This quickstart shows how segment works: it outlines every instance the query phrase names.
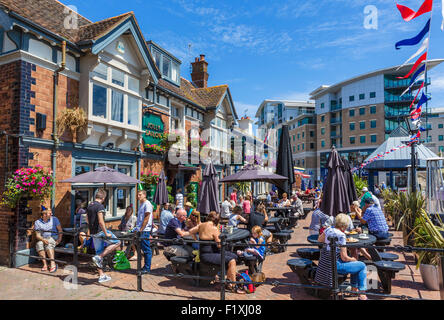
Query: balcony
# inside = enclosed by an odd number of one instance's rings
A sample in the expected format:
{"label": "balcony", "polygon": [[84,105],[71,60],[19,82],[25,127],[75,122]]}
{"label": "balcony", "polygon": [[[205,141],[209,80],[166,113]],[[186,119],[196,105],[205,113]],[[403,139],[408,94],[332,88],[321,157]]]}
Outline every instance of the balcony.
{"label": "balcony", "polygon": [[412,95],[402,95],[404,96],[396,95],[385,92],[385,103],[410,103],[414,100],[414,96]]}
{"label": "balcony", "polygon": [[339,132],[331,131],[330,138],[333,139],[337,139],[342,137],[342,132]]}
{"label": "balcony", "polygon": [[331,105],[330,111],[332,112],[334,111],[341,110],[342,108],[342,104],[338,104],[334,105],[335,104]]}
{"label": "balcony", "polygon": [[[384,81],[384,85],[385,89],[398,89],[407,88],[410,84],[411,79],[394,80],[386,79]],[[414,88],[419,87],[423,82],[424,81],[421,81],[419,82],[412,87]],[[431,84],[431,82],[430,78],[427,78],[427,82],[424,84],[427,86]]]}
{"label": "balcony", "polygon": [[331,119],[330,123],[333,124],[341,124],[342,122],[342,118],[340,117],[338,118],[331,118]]}

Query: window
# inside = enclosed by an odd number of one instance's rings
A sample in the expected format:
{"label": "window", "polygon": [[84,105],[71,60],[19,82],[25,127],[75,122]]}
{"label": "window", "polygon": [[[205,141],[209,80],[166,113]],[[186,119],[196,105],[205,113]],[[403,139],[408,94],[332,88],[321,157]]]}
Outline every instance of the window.
{"label": "window", "polygon": [[75,173],[76,176],[81,174],[89,172],[93,169],[91,164],[77,163],[76,162]]}
{"label": "window", "polygon": [[359,100],[364,100],[365,98],[365,94],[359,94]]}
{"label": "window", "polygon": [[93,87],[93,108],[92,113],[93,115],[98,117],[105,118],[107,117],[107,111],[106,113],[107,105],[107,89],[104,87],[94,84]]}
{"label": "window", "polygon": [[297,136],[293,135],[293,141],[295,141],[295,137]]}
{"label": "window", "polygon": [[443,135],[439,135],[439,141],[444,141],[444,136]]}
{"label": "window", "polygon": [[355,115],[355,111],[356,110],[352,109],[350,110],[349,111],[349,117],[354,117]]}
{"label": "window", "polygon": [[135,126],[139,126],[139,99],[134,98],[130,96],[128,98],[128,124],[131,125]]}
{"label": "window", "polygon": [[365,115],[365,108],[360,108],[359,111],[360,116],[361,115]]}
{"label": "window", "polygon": [[355,139],[356,141],[355,137],[350,137],[350,144],[355,144]]}
{"label": "window", "polygon": [[321,108],[322,110],[325,106],[325,104],[323,103],[321,103]]}
{"label": "window", "polygon": [[353,102],[354,100],[354,96],[349,96],[349,102]]}
{"label": "window", "polygon": [[376,98],[376,92],[370,92],[370,98]]}
{"label": "window", "polygon": [[163,56],[162,74],[164,77],[171,78],[171,59],[165,56]]}
{"label": "window", "polygon": [[298,143],[297,148],[298,152],[300,149],[300,145]]}
{"label": "window", "polygon": [[369,136],[371,137],[371,143],[376,143],[377,141],[377,135],[373,135]]}
{"label": "window", "polygon": [[153,50],[153,56],[156,64],[159,70],[160,70],[161,60],[161,53],[158,51],[154,49]]}
{"label": "window", "polygon": [[439,124],[438,127],[440,129],[444,128],[444,124]]}
{"label": "window", "polygon": [[120,86],[124,87],[124,78],[125,74],[122,72],[116,69],[112,68],[112,83]]}
{"label": "window", "polygon": [[306,160],[302,159],[302,165],[305,166],[305,161]]}
{"label": "window", "polygon": [[376,106],[371,106],[370,109],[370,114],[376,114]]}
{"label": "window", "polygon": [[113,90],[112,91],[112,97],[111,116],[111,120],[119,122],[123,122],[124,102],[124,96],[121,92]]}
{"label": "window", "polygon": [[296,152],[296,149],[294,145],[293,148],[293,152]]}
{"label": "window", "polygon": [[305,143],[302,143],[302,150],[305,150]]}
{"label": "window", "polygon": [[350,128],[350,131],[354,131],[355,129],[355,123],[354,122],[349,124]]}
{"label": "window", "polygon": [[321,128],[321,134],[324,135],[325,133],[325,128]]}
{"label": "window", "polygon": [[366,143],[366,136],[360,136],[360,143],[362,144]]}
{"label": "window", "polygon": [[444,146],[439,146],[439,152],[444,153]]}
{"label": "window", "polygon": [[323,139],[321,142],[321,147],[324,148],[325,146],[325,142]]}
{"label": "window", "polygon": [[363,130],[365,129],[365,121],[361,121],[360,124],[360,129]]}
{"label": "window", "polygon": [[370,127],[372,128],[376,128],[376,120],[371,120],[370,123]]}
{"label": "window", "polygon": [[102,79],[107,80],[107,66],[101,63],[100,62],[92,72],[92,76],[95,76]]}
{"label": "window", "polygon": [[305,132],[302,132],[302,138],[306,137],[305,136]]}
{"label": "window", "polygon": [[172,64],[172,80],[176,82],[180,82],[180,65],[174,62]]}
{"label": "window", "polygon": [[321,115],[321,122],[324,122],[325,118],[324,114],[322,117]]}
{"label": "window", "polygon": [[310,137],[314,137],[314,131],[310,131]]}
{"label": "window", "polygon": [[297,138],[299,141],[300,137],[300,133],[297,134]]}
{"label": "window", "polygon": [[314,149],[314,143],[310,143],[310,149]]}
{"label": "window", "polygon": [[138,93],[139,91],[139,80],[130,76],[128,76],[128,89]]}

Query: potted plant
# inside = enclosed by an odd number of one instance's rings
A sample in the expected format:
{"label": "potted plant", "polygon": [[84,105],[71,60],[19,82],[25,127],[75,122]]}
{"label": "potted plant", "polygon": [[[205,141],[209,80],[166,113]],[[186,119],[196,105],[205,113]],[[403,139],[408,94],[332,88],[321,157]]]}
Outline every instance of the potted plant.
{"label": "potted plant", "polygon": [[154,196],[156,188],[159,178],[159,174],[155,173],[151,171],[146,171],[148,172],[143,173],[142,171],[140,180],[143,182],[144,188],[146,190],[147,194],[147,199],[152,200]]}
{"label": "potted plant", "polygon": [[362,197],[363,193],[362,189],[365,187],[368,187],[368,185],[367,181],[361,178],[356,174],[354,174],[353,177],[356,190],[358,198]]}
{"label": "potted plant", "polygon": [[[415,227],[413,231],[414,235],[414,242],[415,246],[425,248],[444,248],[444,228],[442,226],[436,226],[425,211],[422,209],[420,214],[415,221]],[[419,268],[424,285],[431,290],[439,290],[439,275],[438,266],[441,255],[435,252],[422,251],[418,253],[417,269]]]}
{"label": "potted plant", "polygon": [[42,203],[50,196],[53,183],[52,172],[45,172],[40,164],[32,168],[22,168],[15,171],[8,180],[5,187],[0,204],[14,209],[22,198],[26,198],[34,200],[38,200]]}
{"label": "potted plant", "polygon": [[425,204],[426,206],[425,198],[420,192],[412,193],[399,192],[397,198],[396,203],[398,212],[399,220],[397,226],[397,230],[402,230],[403,232],[404,245],[414,245],[413,232],[415,226],[415,222],[417,218],[421,216],[425,211]]}
{"label": "potted plant", "polygon": [[68,129],[71,134],[73,142],[77,142],[77,131],[80,129],[84,129],[88,122],[86,115],[82,108],[76,107],[78,108],[67,108],[61,112],[58,116],[56,120],[57,128],[57,133],[59,137]]}

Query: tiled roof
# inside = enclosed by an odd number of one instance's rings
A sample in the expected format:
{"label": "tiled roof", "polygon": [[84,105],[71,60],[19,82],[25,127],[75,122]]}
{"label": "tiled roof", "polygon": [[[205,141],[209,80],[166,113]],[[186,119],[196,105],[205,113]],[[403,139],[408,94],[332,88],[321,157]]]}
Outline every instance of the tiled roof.
{"label": "tiled roof", "polygon": [[[65,28],[65,21],[68,15],[67,13],[70,9],[61,3],[55,0],[0,0],[0,4],[8,9],[54,33],[72,42],[76,42],[77,38],[78,30]],[[77,21],[79,28],[92,23],[92,22],[77,13],[78,20]]]}
{"label": "tiled roof", "polygon": [[181,83],[180,88],[160,78],[158,85],[174,93],[187,99],[204,108],[216,107],[228,89],[228,85],[223,85],[211,87],[203,88],[197,88],[192,85],[187,79],[181,78]]}
{"label": "tiled roof", "polygon": [[78,37],[77,41],[90,40],[95,40],[103,36],[111,30],[115,26],[119,24],[125,20],[129,17],[134,15],[132,11],[124,14],[114,17],[103,20],[98,22],[83,26],[79,28]]}
{"label": "tiled roof", "polygon": [[78,29],[66,29],[65,22],[69,22],[70,8],[56,0],[0,0],[0,4],[19,15],[41,26],[49,31],[62,37],[71,42],[76,43],[87,40],[94,40],[104,35],[111,30],[117,25],[134,14],[132,12],[127,13],[100,21],[94,23],[79,14],[73,12],[78,18],[77,23]]}

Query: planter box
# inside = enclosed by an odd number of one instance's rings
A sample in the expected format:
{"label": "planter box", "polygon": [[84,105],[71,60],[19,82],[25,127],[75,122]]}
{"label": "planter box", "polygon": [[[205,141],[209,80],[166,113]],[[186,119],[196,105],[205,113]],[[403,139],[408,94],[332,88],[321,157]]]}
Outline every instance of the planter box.
{"label": "planter box", "polygon": [[434,265],[422,264],[420,266],[420,271],[423,281],[423,282],[427,289],[431,290],[436,291],[440,290],[439,285],[439,278],[438,267]]}

